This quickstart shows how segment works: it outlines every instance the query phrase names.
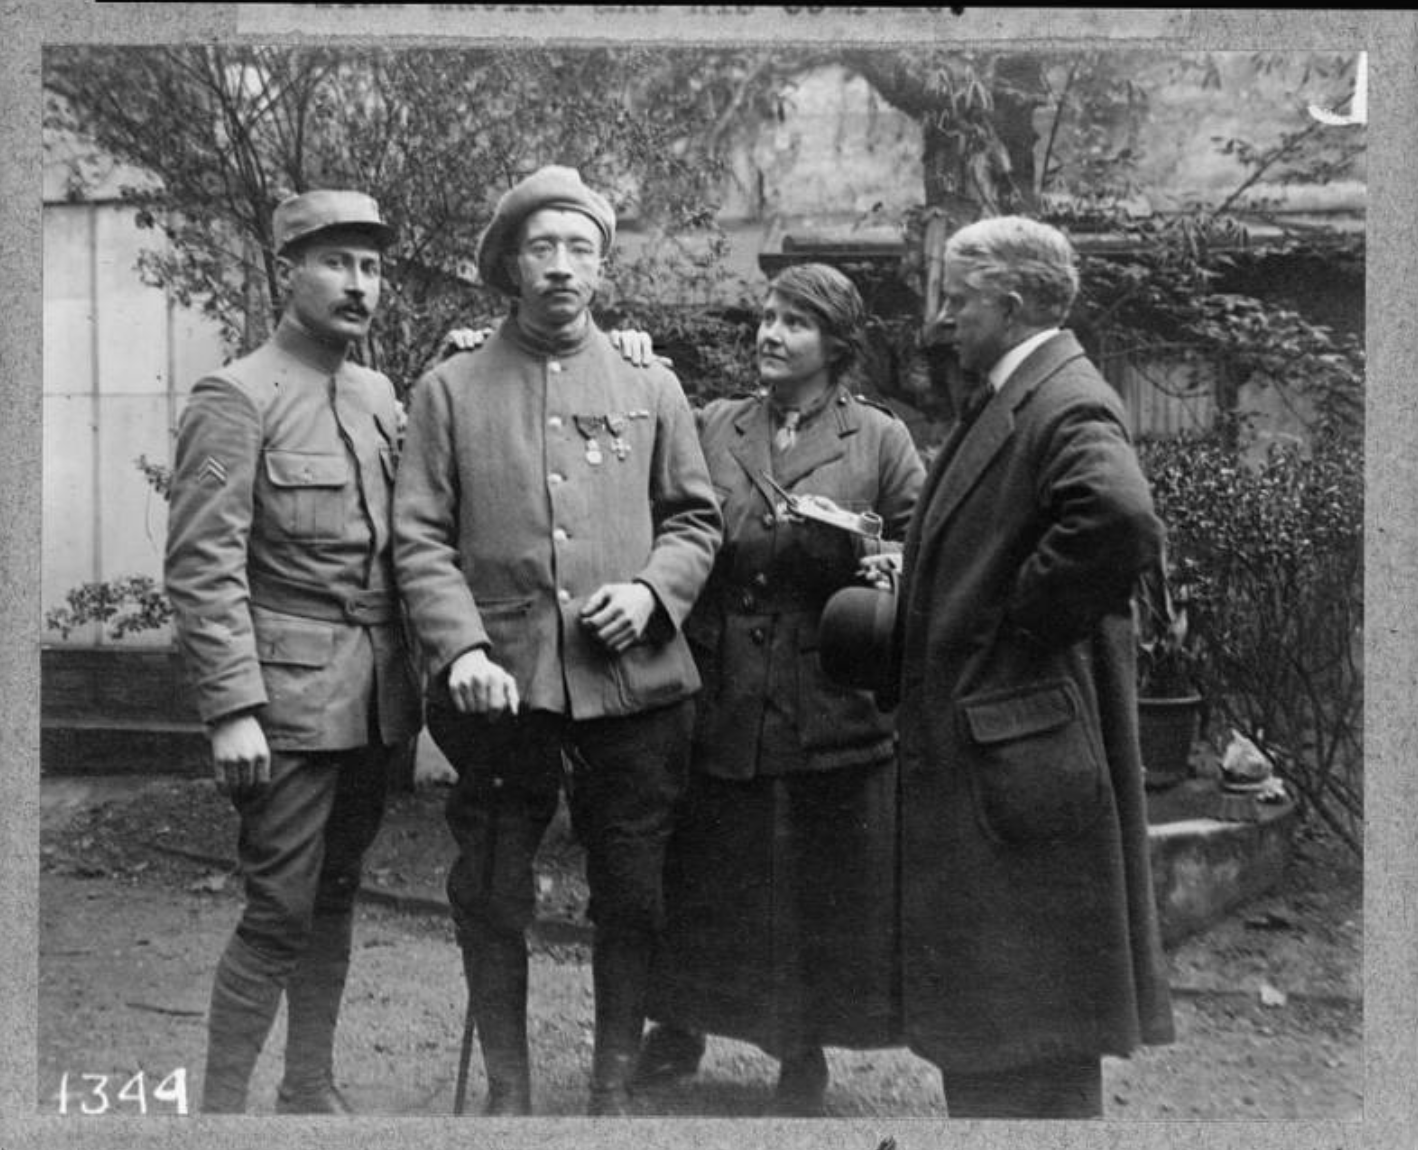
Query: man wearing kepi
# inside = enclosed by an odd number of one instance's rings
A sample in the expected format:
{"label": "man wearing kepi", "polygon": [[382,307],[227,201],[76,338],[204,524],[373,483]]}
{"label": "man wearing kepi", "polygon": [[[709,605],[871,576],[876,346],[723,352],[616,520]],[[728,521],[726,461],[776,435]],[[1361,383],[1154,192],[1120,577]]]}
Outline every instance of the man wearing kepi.
{"label": "man wearing kepi", "polygon": [[350,957],[352,910],[363,857],[381,821],[390,751],[418,730],[418,695],[398,613],[392,566],[390,519],[399,419],[394,389],[384,376],[349,362],[346,351],[365,337],[380,297],[383,249],[393,234],[372,198],[353,191],[316,190],[285,200],[275,210],[272,229],[285,308],[269,342],[197,383],[181,418],[171,498],[165,575],[178,637],[211,739],[217,782],[230,796],[240,817],[239,854],[247,906],[219,964],[212,993],[203,1110],[243,1111],[249,1078],[285,991],[289,1030],[277,1109],[283,1113],[344,1111],[332,1079],[332,1041]]}
{"label": "man wearing kepi", "polygon": [[546,166],[506,192],[478,246],[478,266],[485,281],[513,298],[516,310],[476,354],[453,357],[430,372],[415,388],[395,505],[397,578],[428,668],[428,729],[460,775],[446,811],[459,851],[447,883],[488,1081],[486,1113],[530,1113],[525,930],[535,909],[531,862],[566,781],[574,829],[586,848],[594,935],[595,1040],[590,1105],[592,1114],[623,1114],[641,1030],[648,962],[663,921],[662,868],[672,809],[684,785],[697,672],[679,628],[711,568],[722,525],[688,403],[670,371],[627,365],[588,313],[616,227],[612,207],[570,168]]}
{"label": "man wearing kepi", "polygon": [[944,321],[953,331],[963,368],[981,375],[981,387],[932,465],[907,536],[897,629],[895,689],[899,697],[903,1020],[909,1046],[941,1067],[948,1112],[955,1117],[1090,1117],[1102,1114],[1100,1057],[1172,1038],[1171,1013],[1151,886],[1135,716],[1134,653],[1129,601],[1135,579],[1160,546],[1161,530],[1116,397],[1063,324],[1078,288],[1074,251],[1062,232],[1031,220],[1010,216],[970,224],[949,238],[943,266]]}

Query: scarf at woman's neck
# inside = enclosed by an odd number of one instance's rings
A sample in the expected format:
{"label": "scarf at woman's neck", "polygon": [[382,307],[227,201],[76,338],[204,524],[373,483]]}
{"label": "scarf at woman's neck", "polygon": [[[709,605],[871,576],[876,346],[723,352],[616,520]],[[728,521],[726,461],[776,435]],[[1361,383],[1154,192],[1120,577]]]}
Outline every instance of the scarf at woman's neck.
{"label": "scarf at woman's neck", "polygon": [[836,385],[831,384],[805,405],[784,405],[769,392],[768,400],[775,427],[773,445],[778,452],[786,452],[796,444],[798,431],[810,423],[813,418],[826,407],[837,390]]}

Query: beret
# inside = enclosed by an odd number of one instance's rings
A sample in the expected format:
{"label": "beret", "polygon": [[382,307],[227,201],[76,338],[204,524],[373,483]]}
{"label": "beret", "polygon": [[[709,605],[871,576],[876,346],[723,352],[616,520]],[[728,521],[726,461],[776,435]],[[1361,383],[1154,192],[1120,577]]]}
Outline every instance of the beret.
{"label": "beret", "polygon": [[587,216],[596,224],[604,239],[603,251],[609,251],[615,237],[615,212],[608,201],[583,183],[578,172],[574,168],[552,165],[539,169],[508,190],[499,200],[492,219],[480,238],[477,253],[477,265],[483,282],[510,296],[518,295],[518,290],[507,271],[504,261],[523,221],[536,211],[548,208],[577,211]]}
{"label": "beret", "polygon": [[363,230],[371,233],[380,247],[387,246],[394,239],[394,229],[383,219],[377,201],[357,191],[321,189],[308,191],[285,199],[276,207],[273,217],[273,233],[276,253],[280,252],[293,243],[322,231],[338,228]]}

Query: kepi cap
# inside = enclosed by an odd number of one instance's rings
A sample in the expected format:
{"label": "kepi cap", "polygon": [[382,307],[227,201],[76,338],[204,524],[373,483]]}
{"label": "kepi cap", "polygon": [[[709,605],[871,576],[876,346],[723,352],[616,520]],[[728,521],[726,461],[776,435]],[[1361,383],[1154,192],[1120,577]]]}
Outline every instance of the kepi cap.
{"label": "kepi cap", "polygon": [[510,296],[517,296],[518,290],[508,273],[503,258],[508,252],[523,221],[535,211],[548,208],[577,211],[589,217],[603,235],[603,253],[609,251],[615,239],[615,213],[609,202],[601,195],[584,184],[577,170],[570,167],[551,165],[539,169],[510,189],[499,200],[492,219],[480,238],[477,253],[477,266],[483,282]]}
{"label": "kepi cap", "polygon": [[288,197],[278,205],[273,216],[273,236],[277,255],[291,244],[323,231],[337,228],[366,231],[382,249],[394,239],[394,230],[383,218],[376,200],[363,193],[346,190],[318,189]]}

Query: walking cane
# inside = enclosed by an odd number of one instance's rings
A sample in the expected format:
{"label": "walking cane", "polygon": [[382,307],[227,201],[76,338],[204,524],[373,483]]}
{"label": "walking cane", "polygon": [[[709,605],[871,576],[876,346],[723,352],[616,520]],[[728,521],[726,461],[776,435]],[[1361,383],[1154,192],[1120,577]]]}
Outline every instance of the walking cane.
{"label": "walking cane", "polygon": [[[473,970],[467,949],[459,942],[463,954],[468,986],[468,1000],[461,1042],[455,1089],[453,1112],[455,1116],[462,1116],[465,1110],[468,1076],[476,1024],[474,984]],[[482,872],[486,883],[490,883],[496,856],[497,802],[494,798],[490,828],[485,846]],[[460,773],[459,786],[463,782]]]}
{"label": "walking cane", "polygon": [[475,1028],[475,1016],[472,992],[469,987],[469,997],[462,1036],[455,1091],[453,1114],[461,1117],[465,1109],[468,1075]]}

